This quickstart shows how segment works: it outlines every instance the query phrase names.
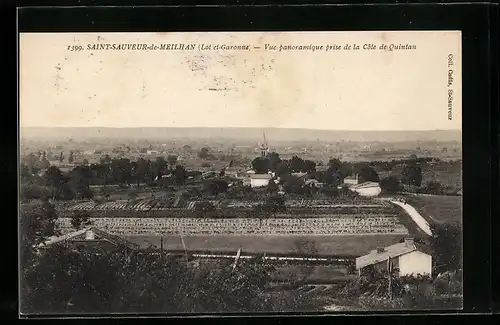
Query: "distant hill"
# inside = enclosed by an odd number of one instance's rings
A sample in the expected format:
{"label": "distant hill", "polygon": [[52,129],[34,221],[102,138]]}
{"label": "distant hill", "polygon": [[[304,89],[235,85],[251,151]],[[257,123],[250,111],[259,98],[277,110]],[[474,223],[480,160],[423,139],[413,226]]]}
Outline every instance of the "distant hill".
{"label": "distant hill", "polygon": [[461,131],[457,130],[407,131],[363,131],[325,130],[270,128],[206,128],[202,127],[186,128],[160,128],[156,127],[146,128],[106,128],[90,127],[86,128],[70,127],[64,128],[26,127],[21,129],[21,138],[28,139],[56,139],[61,140],[69,138],[76,140],[82,140],[94,138],[109,139],[149,139],[153,140],[160,139],[228,139],[244,141],[260,141],[264,131],[269,141],[314,141],[318,140],[323,141],[369,141],[392,142],[427,141],[436,141],[440,142],[461,141]]}

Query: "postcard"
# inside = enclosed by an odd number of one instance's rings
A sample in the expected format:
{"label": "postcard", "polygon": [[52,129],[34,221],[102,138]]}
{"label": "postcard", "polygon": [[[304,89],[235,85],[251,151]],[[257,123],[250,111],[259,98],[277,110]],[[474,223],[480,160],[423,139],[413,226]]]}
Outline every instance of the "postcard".
{"label": "postcard", "polygon": [[332,32],[172,32],[150,33],[21,33],[19,37],[20,227],[20,315],[121,314],[203,315],[207,314],[313,312],[330,313],[449,309],[462,309],[462,208],[461,31],[340,31]]}

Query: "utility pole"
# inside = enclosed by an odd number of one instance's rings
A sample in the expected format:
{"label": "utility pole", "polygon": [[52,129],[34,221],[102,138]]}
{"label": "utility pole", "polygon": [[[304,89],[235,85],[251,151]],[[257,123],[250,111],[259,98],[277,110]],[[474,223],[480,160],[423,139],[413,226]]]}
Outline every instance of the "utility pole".
{"label": "utility pole", "polygon": [[392,284],[392,267],[391,258],[389,257],[387,262],[388,280],[388,289],[389,299],[391,300],[393,299]]}
{"label": "utility pole", "polygon": [[163,257],[163,236],[161,236],[160,241],[160,256]]}

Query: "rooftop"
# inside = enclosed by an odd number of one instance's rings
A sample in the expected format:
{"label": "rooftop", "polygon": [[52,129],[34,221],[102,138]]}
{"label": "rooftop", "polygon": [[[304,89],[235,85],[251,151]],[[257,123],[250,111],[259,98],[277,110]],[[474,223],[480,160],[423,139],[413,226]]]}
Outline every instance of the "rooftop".
{"label": "rooftop", "polygon": [[250,177],[253,179],[271,179],[272,177],[271,175],[267,174],[252,174]]}
{"label": "rooftop", "polygon": [[373,182],[363,182],[365,183],[358,184],[351,187],[351,189],[371,188],[372,187],[380,187],[379,183]]}
{"label": "rooftop", "polygon": [[367,266],[377,264],[384,261],[388,260],[390,258],[394,258],[417,250],[426,253],[426,249],[422,246],[418,244],[414,243],[413,239],[406,239],[404,243],[399,243],[386,247],[380,250],[372,250],[369,254],[356,258],[356,269],[363,268]]}
{"label": "rooftop", "polygon": [[118,236],[110,234],[92,226],[60,236],[53,237],[43,243],[39,245],[40,248],[49,246],[67,241],[81,241],[90,240],[85,237],[90,233],[92,241],[101,240],[109,242],[116,245],[123,245],[129,248],[133,249],[137,249],[140,247],[138,245]]}

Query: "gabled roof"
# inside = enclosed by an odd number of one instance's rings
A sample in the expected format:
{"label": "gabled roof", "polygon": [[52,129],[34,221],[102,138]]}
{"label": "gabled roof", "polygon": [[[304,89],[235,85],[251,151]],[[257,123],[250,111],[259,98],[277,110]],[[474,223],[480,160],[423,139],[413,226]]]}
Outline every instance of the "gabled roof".
{"label": "gabled roof", "polygon": [[358,184],[351,187],[351,189],[371,188],[374,187],[380,187],[379,183],[373,182],[363,182],[365,183]]}
{"label": "gabled roof", "polygon": [[250,177],[253,179],[271,179],[272,177],[271,175],[267,174],[252,174]]}
{"label": "gabled roof", "polygon": [[425,248],[418,244],[408,245],[404,242],[402,243],[398,243],[384,248],[384,252],[377,252],[377,250],[372,250],[369,254],[356,258],[356,269],[363,268],[367,266],[377,264],[384,261],[388,260],[390,258],[394,258],[417,250],[425,254],[428,254],[425,252]]}
{"label": "gabled roof", "polygon": [[67,241],[85,241],[84,237],[87,231],[92,231],[97,239],[104,240],[116,245],[122,245],[128,248],[133,249],[138,249],[140,246],[121,237],[114,235],[108,233],[92,226],[73,232],[60,236],[54,237],[46,241],[37,247],[41,248],[49,246]]}

